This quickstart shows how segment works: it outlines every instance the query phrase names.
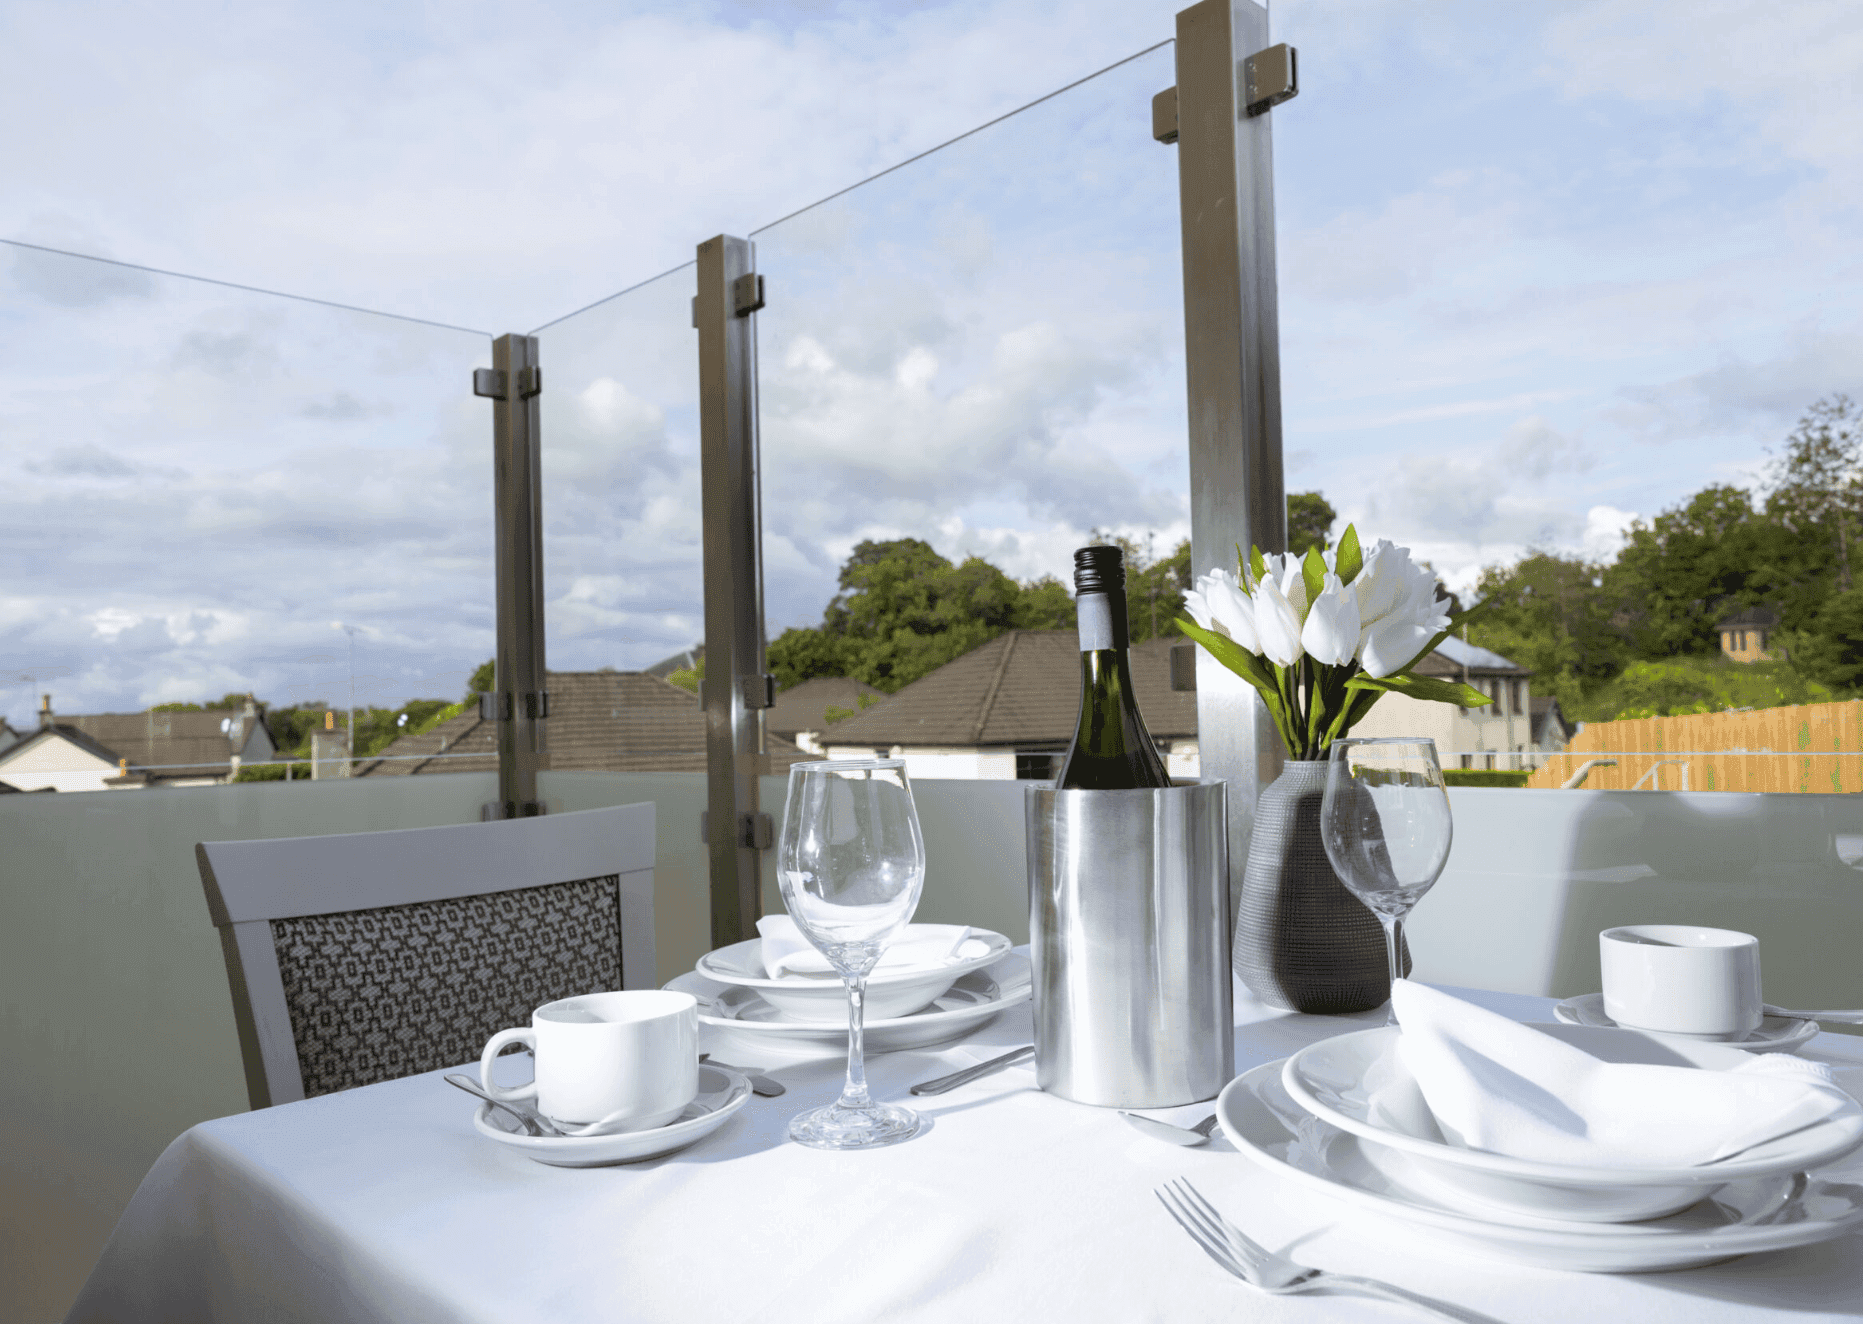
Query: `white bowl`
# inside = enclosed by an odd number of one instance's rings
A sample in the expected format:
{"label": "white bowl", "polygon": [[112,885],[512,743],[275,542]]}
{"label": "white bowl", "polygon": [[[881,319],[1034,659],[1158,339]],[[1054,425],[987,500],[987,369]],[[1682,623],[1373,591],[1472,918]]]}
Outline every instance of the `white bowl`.
{"label": "white bowl", "polygon": [[[1289,1058],[1283,1068],[1283,1084],[1295,1101],[1323,1120],[1379,1146],[1402,1152],[1406,1161],[1392,1164],[1368,1155],[1390,1177],[1433,1199],[1520,1215],[1597,1222],[1627,1222],[1664,1216],[1683,1209],[1731,1181],[1807,1170],[1833,1161],[1863,1146],[1863,1108],[1853,1107],[1803,1130],[1770,1141],[1724,1161],[1699,1166],[1659,1168],[1588,1167],[1547,1163],[1464,1148],[1448,1143],[1395,1048],[1401,1031],[1387,1027],[1324,1039]],[[1538,1023],[1535,1028],[1605,1060],[1727,1070],[1751,1060],[1747,1054],[1722,1044],[1682,1040],[1624,1029]]]}
{"label": "white bowl", "polygon": [[[708,952],[697,961],[696,973],[720,983],[753,988],[784,1017],[799,1022],[825,1024],[847,1020],[847,992],[839,975],[788,975],[776,980],[764,974],[761,939],[752,939]],[[877,969],[868,979],[864,1016],[869,1022],[906,1017],[928,1006],[945,993],[959,977],[999,961],[1013,946],[1006,935],[972,928],[970,937],[987,943],[987,953],[933,969],[893,972]],[[947,929],[955,940],[959,926],[914,925],[909,928],[917,931]]]}

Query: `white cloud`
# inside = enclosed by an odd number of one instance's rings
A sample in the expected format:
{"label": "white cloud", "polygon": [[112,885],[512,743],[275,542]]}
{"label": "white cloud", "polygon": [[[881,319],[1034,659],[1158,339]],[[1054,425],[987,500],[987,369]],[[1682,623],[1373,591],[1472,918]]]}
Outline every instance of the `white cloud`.
{"label": "white cloud", "polygon": [[1625,543],[1630,528],[1639,518],[1636,512],[1621,510],[1605,505],[1591,507],[1586,515],[1585,524],[1579,548],[1587,560],[1608,561],[1614,559]]}

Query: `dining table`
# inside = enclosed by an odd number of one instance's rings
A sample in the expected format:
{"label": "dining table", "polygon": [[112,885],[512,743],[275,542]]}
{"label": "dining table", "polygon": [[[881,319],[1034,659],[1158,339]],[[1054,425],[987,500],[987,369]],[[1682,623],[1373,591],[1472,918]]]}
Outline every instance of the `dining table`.
{"label": "dining table", "polygon": [[[204,1122],[174,1140],[139,1187],[67,1318],[70,1324],[246,1324],[328,1320],[356,1324],[669,1324],[688,1321],[831,1324],[897,1322],[1393,1321],[1423,1317],[1402,1304],[1329,1293],[1268,1297],[1223,1272],[1168,1215],[1153,1192],[1168,1180],[1188,1178],[1244,1233],[1313,1267],[1381,1279],[1438,1301],[1472,1321],[1638,1320],[1649,1324],[1863,1319],[1863,1235],[1671,1272],[1617,1274],[1545,1269],[1480,1256],[1422,1227],[1309,1190],[1243,1155],[1221,1135],[1197,1149],[1160,1143],[1107,1109],[1073,1103],[1039,1089],[1032,1064],[1013,1066],[943,1094],[912,1098],[907,1087],[1031,1042],[1030,1008],[1023,1003],[957,1042],[867,1056],[873,1095],[915,1107],[924,1127],[910,1142],[867,1152],[818,1151],[787,1140],[790,1117],[836,1096],[844,1062],[828,1055],[750,1062],[737,1044],[727,1059],[760,1068],[788,1087],[782,1098],[753,1097],[716,1131],[685,1150],[644,1162],[582,1169],[547,1167],[476,1133],[475,1102],[431,1072]],[[1277,1060],[1325,1037],[1383,1024],[1384,1010],[1338,1017],[1290,1013],[1254,1001],[1238,983],[1234,1037],[1237,1072]],[[1455,994],[1522,1022],[1551,1021],[1552,999],[1455,988]],[[1863,1039],[1824,1032],[1800,1052],[1845,1067],[1863,1065]],[[1206,1101],[1150,1114],[1189,1126],[1212,1113]]]}

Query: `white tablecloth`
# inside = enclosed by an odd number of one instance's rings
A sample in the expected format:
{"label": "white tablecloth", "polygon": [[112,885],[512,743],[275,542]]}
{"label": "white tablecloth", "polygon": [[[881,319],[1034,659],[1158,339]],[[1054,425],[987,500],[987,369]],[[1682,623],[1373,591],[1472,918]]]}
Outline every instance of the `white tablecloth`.
{"label": "white tablecloth", "polygon": [[[1223,1274],[1161,1210],[1151,1190],[1171,1177],[1188,1176],[1256,1239],[1322,1267],[1377,1276],[1503,1321],[1799,1321],[1863,1318],[1863,1236],[1692,1271],[1634,1276],[1585,1275],[1486,1262],[1428,1240],[1426,1234],[1290,1186],[1218,1141],[1188,1151],[1145,1139],[1110,1111],[1078,1106],[1036,1091],[1032,1069],[1015,1068],[942,1096],[910,1101],[930,1122],[915,1141],[867,1154],[827,1154],[785,1142],[788,1118],[836,1094],[841,1064],[821,1061],[776,1069],[789,1094],[750,1103],[715,1135],[679,1154],[633,1166],[568,1171],[538,1165],[475,1134],[472,1101],[430,1074],[205,1123],[174,1141],[135,1195],[69,1318],[72,1324],[479,1321],[489,1324],[741,1320],[765,1324],[987,1321],[1397,1320],[1416,1317],[1404,1307],[1343,1296],[1263,1297]],[[868,1070],[877,1097],[906,1100],[906,1085],[1029,1041],[1026,1007],[954,1047],[874,1056]],[[1238,1007],[1237,1070],[1272,1060],[1316,1039],[1383,1019],[1290,1016],[1245,1001]],[[1476,999],[1520,1019],[1550,1019],[1546,999],[1475,993]],[[1810,1053],[1863,1061],[1863,1041],[1825,1034]],[[1185,1122],[1208,1115],[1205,1105],[1180,1110]]]}

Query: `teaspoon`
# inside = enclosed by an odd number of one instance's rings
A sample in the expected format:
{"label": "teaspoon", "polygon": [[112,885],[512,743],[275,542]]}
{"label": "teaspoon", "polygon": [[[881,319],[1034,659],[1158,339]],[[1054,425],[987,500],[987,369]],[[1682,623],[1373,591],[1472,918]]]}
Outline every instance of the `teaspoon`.
{"label": "teaspoon", "polygon": [[1786,1009],[1768,1004],[1763,1006],[1763,1013],[1768,1016],[1844,1024],[1863,1025],[1863,1010],[1824,1010],[1810,1011]]}
{"label": "teaspoon", "polygon": [[1186,1147],[1196,1147],[1207,1144],[1218,1123],[1217,1115],[1213,1114],[1193,1128],[1185,1128],[1121,1109],[1119,1115],[1144,1134],[1160,1141]]}
{"label": "teaspoon", "polygon": [[538,1137],[562,1134],[539,1117],[520,1110],[490,1096],[477,1084],[462,1074],[451,1073],[442,1077],[445,1081],[517,1119],[527,1135]]}

